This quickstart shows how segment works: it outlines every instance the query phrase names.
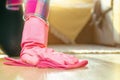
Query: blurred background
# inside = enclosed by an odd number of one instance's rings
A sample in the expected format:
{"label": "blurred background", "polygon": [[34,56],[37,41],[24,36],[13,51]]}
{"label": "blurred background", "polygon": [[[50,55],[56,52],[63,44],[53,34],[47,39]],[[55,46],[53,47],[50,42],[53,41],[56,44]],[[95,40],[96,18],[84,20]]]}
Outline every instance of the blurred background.
{"label": "blurred background", "polygon": [[[83,44],[92,45],[100,45],[116,47],[117,46],[118,47],[120,43],[120,10],[118,10],[120,7],[120,1],[118,0],[51,0],[50,5],[50,9],[48,21],[49,21],[50,28],[49,35],[49,39],[48,44],[51,45],[79,45]],[[10,56],[18,56],[20,51],[20,45],[21,37],[23,26],[23,21],[22,17],[23,15],[22,6],[19,11],[15,11],[7,10],[5,4],[6,4],[6,0],[0,0],[0,10],[0,46],[2,50],[3,51]]]}
{"label": "blurred background", "polygon": [[119,11],[120,5],[120,1],[118,0],[65,0],[67,1],[61,0],[51,0],[50,11],[49,17],[50,29],[49,44],[87,44],[93,44],[109,46],[119,46],[120,42],[120,9]]}
{"label": "blurred background", "polygon": [[[115,46],[115,45],[120,43],[119,36],[119,30],[118,26],[119,20],[115,18],[117,16],[119,16],[115,14],[120,12],[119,11],[113,9],[117,9],[116,0],[112,1],[114,0],[65,0],[67,1],[61,0],[51,0],[50,12],[49,14],[50,32],[51,34],[49,38],[49,44],[54,43],[59,44],[57,43],[75,44],[98,44]],[[116,23],[113,22],[116,21]]]}

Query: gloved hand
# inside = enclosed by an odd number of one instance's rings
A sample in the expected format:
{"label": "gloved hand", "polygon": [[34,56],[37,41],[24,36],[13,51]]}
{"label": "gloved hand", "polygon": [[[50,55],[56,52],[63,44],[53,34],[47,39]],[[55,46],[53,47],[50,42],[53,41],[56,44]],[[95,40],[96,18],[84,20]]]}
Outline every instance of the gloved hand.
{"label": "gloved hand", "polygon": [[6,58],[4,58],[8,60],[11,62],[6,62],[4,63],[10,65],[27,66],[32,66],[42,68],[57,68],[68,69],[82,67],[86,66],[88,63],[88,61],[86,60],[81,60],[81,61],[77,58],[72,55],[65,54],[63,53],[57,52],[50,48],[47,48],[48,29],[48,25],[41,19],[37,17],[36,17],[33,16],[29,17],[25,23],[23,32],[21,45],[22,49],[20,55],[20,59],[16,60],[17,59]]}
{"label": "gloved hand", "polygon": [[56,68],[60,69],[58,68],[66,69],[77,68],[81,67],[85,67],[88,63],[88,61],[86,60],[80,60],[75,57],[72,55],[70,55],[62,53],[55,52],[53,49],[47,48],[34,47],[32,48],[28,48],[24,49],[22,53],[21,52],[21,56],[20,59],[5,58],[5,59],[10,61],[11,62],[6,62],[3,64],[18,66],[28,66],[32,67],[45,68]]}

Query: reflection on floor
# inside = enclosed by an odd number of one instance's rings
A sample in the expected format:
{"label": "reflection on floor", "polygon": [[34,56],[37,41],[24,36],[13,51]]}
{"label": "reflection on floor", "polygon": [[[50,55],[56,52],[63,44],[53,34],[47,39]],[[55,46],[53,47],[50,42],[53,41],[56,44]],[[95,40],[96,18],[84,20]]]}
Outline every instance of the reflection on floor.
{"label": "reflection on floor", "polygon": [[[120,58],[119,60],[120,54],[91,54],[93,53],[87,54],[77,54],[79,53],[75,54],[76,53],[72,54],[81,59],[87,59],[89,60],[89,64],[86,66],[88,67],[75,69],[68,70],[64,70],[48,69],[41,69],[30,67],[19,67],[3,65],[3,63],[5,60],[1,58],[0,61],[0,80],[120,80]],[[63,47],[61,48],[59,49],[66,49]],[[68,48],[72,48],[70,45]]]}

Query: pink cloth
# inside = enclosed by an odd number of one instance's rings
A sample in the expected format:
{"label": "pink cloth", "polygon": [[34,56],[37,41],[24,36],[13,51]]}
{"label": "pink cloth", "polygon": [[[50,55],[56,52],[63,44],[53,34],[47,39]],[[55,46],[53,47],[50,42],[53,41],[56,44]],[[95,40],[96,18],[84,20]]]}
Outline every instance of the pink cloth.
{"label": "pink cloth", "polygon": [[20,56],[20,59],[4,58],[7,60],[11,62],[6,62],[4,63],[8,65],[23,66],[28,66],[32,67],[30,66],[41,68],[57,68],[68,69],[81,67],[85,67],[88,63],[88,61],[86,60],[79,60],[79,59],[72,55],[70,55],[58,52],[55,52],[53,49],[47,48],[48,32],[48,26],[45,21],[40,18],[34,16],[30,16],[32,17],[29,17],[25,23],[23,33],[21,45],[22,48]]}
{"label": "pink cloth", "polygon": [[37,2],[39,0],[28,0],[27,2],[26,0],[25,7],[25,15],[24,13],[25,17],[27,17],[30,15],[33,15],[35,13]]}
{"label": "pink cloth", "polygon": [[6,8],[10,10],[19,10],[21,3],[22,5],[23,0],[7,0],[6,3]]}
{"label": "pink cloth", "polygon": [[36,16],[37,16],[45,20],[47,19],[49,10],[49,0],[27,0],[25,3],[25,10],[24,15],[25,19],[32,15],[33,17],[33,15]]}
{"label": "pink cloth", "polygon": [[48,60],[47,62],[47,60],[43,60],[39,61],[40,62],[36,65],[29,64],[24,62],[20,59],[15,59],[6,57],[5,59],[9,61],[4,63],[4,64],[14,66],[19,66],[28,67],[32,67],[45,68],[49,68],[62,69],[71,69],[76,68],[85,67],[88,63],[88,61],[86,60],[79,60],[79,63],[77,63],[73,65],[64,65],[57,63],[52,62]]}
{"label": "pink cloth", "polygon": [[19,9],[22,4],[22,3],[26,6],[22,8],[25,8],[24,17],[25,19],[32,15],[33,17],[33,15],[36,16],[37,16],[45,20],[47,19],[49,10],[49,1],[51,0],[24,0],[26,1],[20,0],[7,0],[6,3],[6,8],[10,10],[16,10],[14,11],[18,10],[19,10]]}

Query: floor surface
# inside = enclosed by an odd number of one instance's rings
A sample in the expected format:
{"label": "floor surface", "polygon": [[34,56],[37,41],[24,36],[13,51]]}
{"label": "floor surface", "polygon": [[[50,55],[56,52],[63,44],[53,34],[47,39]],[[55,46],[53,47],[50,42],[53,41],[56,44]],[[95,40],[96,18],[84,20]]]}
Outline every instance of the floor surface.
{"label": "floor surface", "polygon": [[[3,65],[3,62],[6,61],[2,58],[0,58],[0,80],[120,80],[120,54],[116,53],[118,54],[110,54],[112,53],[105,54],[101,53],[97,54],[92,53],[88,54],[82,54],[78,53],[76,54],[72,54],[81,59],[86,59],[90,62],[89,63],[86,67],[82,68],[73,69],[67,70],[48,69],[41,69],[30,67],[21,67],[11,66]],[[64,49],[67,50],[64,47],[60,48],[60,49]],[[59,46],[58,48],[57,47],[55,47],[59,50]],[[70,47],[65,47],[68,48]],[[53,45],[52,47],[54,47]]]}

